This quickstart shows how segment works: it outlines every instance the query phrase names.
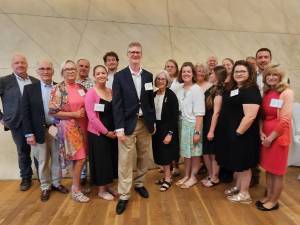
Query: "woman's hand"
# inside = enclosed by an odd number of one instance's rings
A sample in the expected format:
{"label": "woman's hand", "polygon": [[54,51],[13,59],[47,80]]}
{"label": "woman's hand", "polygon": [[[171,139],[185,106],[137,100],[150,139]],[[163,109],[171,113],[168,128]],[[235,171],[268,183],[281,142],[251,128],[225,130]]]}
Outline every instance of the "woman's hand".
{"label": "woman's hand", "polygon": [[84,118],[85,116],[85,109],[84,108],[80,108],[78,111],[74,112],[73,113],[73,117],[77,119]]}
{"label": "woman's hand", "polygon": [[260,138],[262,142],[268,137],[262,132],[260,132]]}
{"label": "woman's hand", "polygon": [[193,137],[193,143],[196,144],[200,142],[200,134],[194,134]]}
{"label": "woman's hand", "polygon": [[109,138],[114,139],[117,137],[114,131],[107,131],[109,132],[105,135]]}
{"label": "woman's hand", "polygon": [[209,131],[207,135],[207,139],[210,141],[212,141],[214,138],[214,133]]}
{"label": "woman's hand", "polygon": [[272,137],[269,136],[267,137],[263,140],[262,141],[262,145],[268,148],[269,147],[270,147],[273,141],[274,140],[270,138]]}
{"label": "woman's hand", "polygon": [[167,134],[164,139],[163,141],[164,145],[165,143],[166,145],[170,143],[172,139],[172,135],[168,134]]}

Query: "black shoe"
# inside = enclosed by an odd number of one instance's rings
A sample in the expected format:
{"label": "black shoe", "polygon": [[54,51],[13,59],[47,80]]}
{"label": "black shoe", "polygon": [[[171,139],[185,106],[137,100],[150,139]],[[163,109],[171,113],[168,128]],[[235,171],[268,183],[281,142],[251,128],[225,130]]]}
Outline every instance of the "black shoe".
{"label": "black shoe", "polygon": [[26,191],[31,187],[32,183],[32,182],[31,178],[26,178],[22,179],[22,180],[20,184],[20,190],[22,191]]}
{"label": "black shoe", "polygon": [[272,208],[268,208],[264,207],[264,205],[263,204],[259,205],[256,206],[256,208],[262,211],[271,211],[279,209],[279,203],[276,203]]}
{"label": "black shoe", "polygon": [[46,190],[42,190],[41,195],[41,201],[44,202],[48,201],[50,196],[50,190],[48,189]]}
{"label": "black shoe", "polygon": [[149,196],[149,194],[147,190],[144,186],[140,187],[135,187],[134,190],[139,193],[140,196],[144,198],[148,198]]}
{"label": "black shoe", "polygon": [[264,203],[259,200],[258,199],[255,203],[256,206],[260,206],[264,204]]}
{"label": "black shoe", "polygon": [[122,214],[125,210],[128,202],[128,200],[119,200],[116,207],[116,212],[118,215]]}

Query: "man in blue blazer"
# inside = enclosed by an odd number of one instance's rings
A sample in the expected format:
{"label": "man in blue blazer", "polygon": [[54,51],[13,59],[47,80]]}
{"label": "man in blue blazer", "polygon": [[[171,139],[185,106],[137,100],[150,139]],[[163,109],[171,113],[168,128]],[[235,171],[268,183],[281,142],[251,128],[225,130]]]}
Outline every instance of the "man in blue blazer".
{"label": "man in blue blazer", "polygon": [[0,119],[1,123],[5,128],[6,130],[10,129],[12,134],[13,139],[16,145],[18,154],[18,162],[20,171],[20,175],[22,180],[20,186],[20,191],[25,191],[29,189],[31,185],[32,172],[31,163],[30,150],[30,146],[26,142],[23,132],[22,126],[21,103],[22,96],[25,85],[37,82],[37,79],[28,75],[27,72],[28,64],[24,55],[17,54],[12,57],[11,65],[14,73],[0,78],[0,94],[3,108],[3,112],[0,110]]}
{"label": "man in blue blazer", "polygon": [[133,158],[135,151],[137,155],[137,171],[134,180],[135,191],[139,193],[144,198],[148,198],[149,194],[143,184],[144,178],[148,169],[150,150],[151,152],[151,134],[155,133],[155,113],[152,81],[153,83],[153,75],[147,71],[141,68],[142,48],[141,44],[137,42],[129,43],[127,55],[129,60],[129,66],[116,73],[113,82],[113,102],[112,100],[113,110],[114,122],[118,139],[119,152],[118,175],[119,180],[118,185],[118,191],[120,195],[120,199],[117,205],[116,210],[117,214],[123,213],[130,197],[130,190],[132,185],[133,175]]}

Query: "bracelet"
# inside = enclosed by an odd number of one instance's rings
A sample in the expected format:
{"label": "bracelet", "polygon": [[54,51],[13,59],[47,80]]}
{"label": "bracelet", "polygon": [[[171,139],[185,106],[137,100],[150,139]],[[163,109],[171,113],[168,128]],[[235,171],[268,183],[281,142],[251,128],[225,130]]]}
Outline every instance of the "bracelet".
{"label": "bracelet", "polygon": [[194,135],[200,135],[200,131],[195,130],[194,133]]}

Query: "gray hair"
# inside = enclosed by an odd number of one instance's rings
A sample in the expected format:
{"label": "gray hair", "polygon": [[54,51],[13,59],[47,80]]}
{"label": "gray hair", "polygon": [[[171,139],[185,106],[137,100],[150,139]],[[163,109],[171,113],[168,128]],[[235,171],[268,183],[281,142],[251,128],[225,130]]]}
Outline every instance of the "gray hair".
{"label": "gray hair", "polygon": [[158,72],[155,78],[154,83],[155,87],[157,87],[156,85],[157,79],[159,75],[163,74],[166,80],[167,84],[166,83],[167,87],[170,87],[171,85],[171,79],[169,74],[166,70],[162,70]]}

